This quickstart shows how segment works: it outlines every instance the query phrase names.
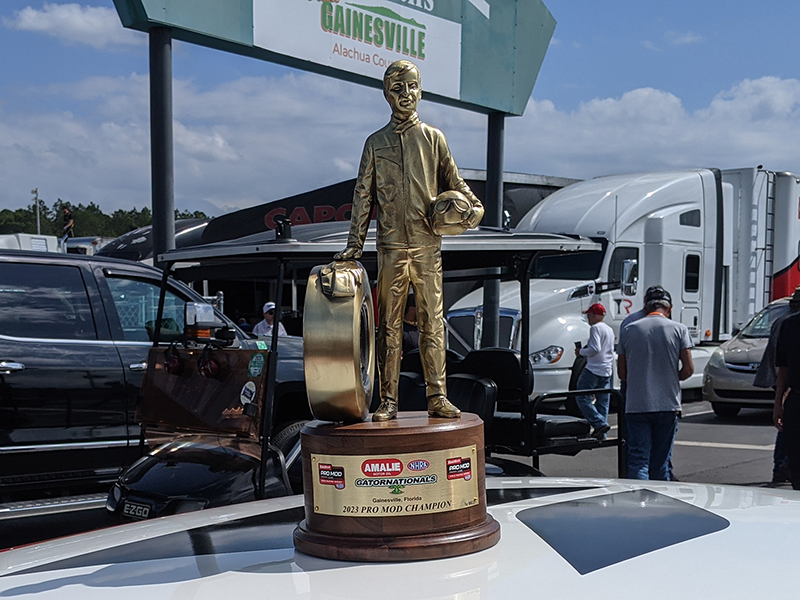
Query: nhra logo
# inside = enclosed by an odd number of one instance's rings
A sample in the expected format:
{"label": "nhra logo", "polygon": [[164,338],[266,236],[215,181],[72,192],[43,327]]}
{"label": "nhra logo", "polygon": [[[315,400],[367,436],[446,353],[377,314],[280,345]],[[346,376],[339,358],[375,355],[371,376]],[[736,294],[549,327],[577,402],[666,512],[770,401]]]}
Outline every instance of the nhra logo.
{"label": "nhra logo", "polygon": [[403,470],[403,464],[399,459],[390,458],[388,459],[370,459],[363,462],[361,468],[363,475],[370,477],[397,477]]}
{"label": "nhra logo", "polygon": [[340,466],[333,466],[330,464],[319,463],[319,483],[325,485],[332,485],[337,489],[344,489],[345,485],[344,474],[344,468]]}
{"label": "nhra logo", "polygon": [[426,460],[420,459],[409,462],[407,466],[409,470],[417,472],[419,471],[423,471],[430,467],[430,463]]}
{"label": "nhra logo", "polygon": [[470,458],[452,458],[447,460],[447,479],[452,480],[462,478],[466,481],[471,480],[471,462]]}

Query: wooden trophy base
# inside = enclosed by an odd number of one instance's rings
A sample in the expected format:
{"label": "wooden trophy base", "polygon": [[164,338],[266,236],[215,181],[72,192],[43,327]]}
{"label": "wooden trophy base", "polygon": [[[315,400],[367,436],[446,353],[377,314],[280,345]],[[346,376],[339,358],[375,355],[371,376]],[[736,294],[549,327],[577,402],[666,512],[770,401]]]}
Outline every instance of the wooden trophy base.
{"label": "wooden trophy base", "polygon": [[295,548],[301,552],[327,559],[370,562],[423,560],[467,554],[489,548],[500,540],[500,526],[486,511],[483,423],[476,415],[464,413],[459,419],[430,418],[425,412],[401,412],[396,420],[375,423],[370,421],[351,425],[314,421],[305,426],[301,434],[305,493],[305,518],[294,532]]}

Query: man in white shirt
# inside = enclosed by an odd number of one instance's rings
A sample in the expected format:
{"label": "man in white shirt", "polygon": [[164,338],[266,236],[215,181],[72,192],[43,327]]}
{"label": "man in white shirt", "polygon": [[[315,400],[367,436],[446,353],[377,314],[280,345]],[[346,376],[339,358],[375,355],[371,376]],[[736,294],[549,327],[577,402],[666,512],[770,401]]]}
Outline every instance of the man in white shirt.
{"label": "man in white shirt", "polygon": [[[604,389],[610,389],[614,355],[614,334],[612,328],[603,322],[606,312],[602,303],[594,303],[584,312],[591,327],[588,344],[584,347],[576,349],[576,356],[584,356],[587,360],[586,365],[579,377],[577,383],[577,390]],[[608,393],[602,394],[596,394],[596,400],[593,404],[591,395],[582,395],[576,396],[576,402],[582,414],[593,428],[592,436],[600,440],[604,439],[610,429],[607,421],[610,397]]]}
{"label": "man in white shirt", "polygon": [[[253,334],[260,336],[271,336],[273,331],[273,326],[275,319],[275,312],[276,306],[274,302],[266,302],[263,307],[263,311],[264,319],[253,327]],[[278,322],[278,336],[286,336],[288,335],[282,323]]]}

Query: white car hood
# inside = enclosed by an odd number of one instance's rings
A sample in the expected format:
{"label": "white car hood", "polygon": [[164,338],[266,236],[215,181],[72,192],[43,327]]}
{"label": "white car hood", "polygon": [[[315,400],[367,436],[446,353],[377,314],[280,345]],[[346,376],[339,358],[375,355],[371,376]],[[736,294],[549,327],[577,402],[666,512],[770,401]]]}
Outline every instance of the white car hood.
{"label": "white car hood", "polygon": [[291,533],[302,516],[302,497],[279,498],[131,524],[0,553],[0,598],[26,597],[91,600],[259,598],[352,599],[400,598],[404,600],[471,598],[510,600],[591,598],[595,599],[754,598],[790,598],[796,595],[794,573],[800,529],[800,493],[766,489],[677,483],[610,480],[486,477],[491,515],[501,524],[501,540],[495,547],[468,556],[407,563],[349,563],[324,560],[294,552]]}

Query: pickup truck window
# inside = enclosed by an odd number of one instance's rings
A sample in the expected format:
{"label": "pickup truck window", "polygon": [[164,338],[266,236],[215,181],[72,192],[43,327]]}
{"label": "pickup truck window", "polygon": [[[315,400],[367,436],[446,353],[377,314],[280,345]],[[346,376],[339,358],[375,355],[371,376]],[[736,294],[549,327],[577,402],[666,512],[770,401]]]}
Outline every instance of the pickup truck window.
{"label": "pickup truck window", "polygon": [[[126,341],[152,341],[152,334],[154,330],[160,291],[158,285],[139,280],[114,277],[109,277],[107,281]],[[166,293],[162,330],[167,329],[182,333],[184,325],[184,306],[185,300],[168,291]]]}
{"label": "pickup truck window", "polygon": [[0,263],[0,330],[0,334],[14,337],[69,340],[97,340],[96,328],[80,267],[18,263]]}

